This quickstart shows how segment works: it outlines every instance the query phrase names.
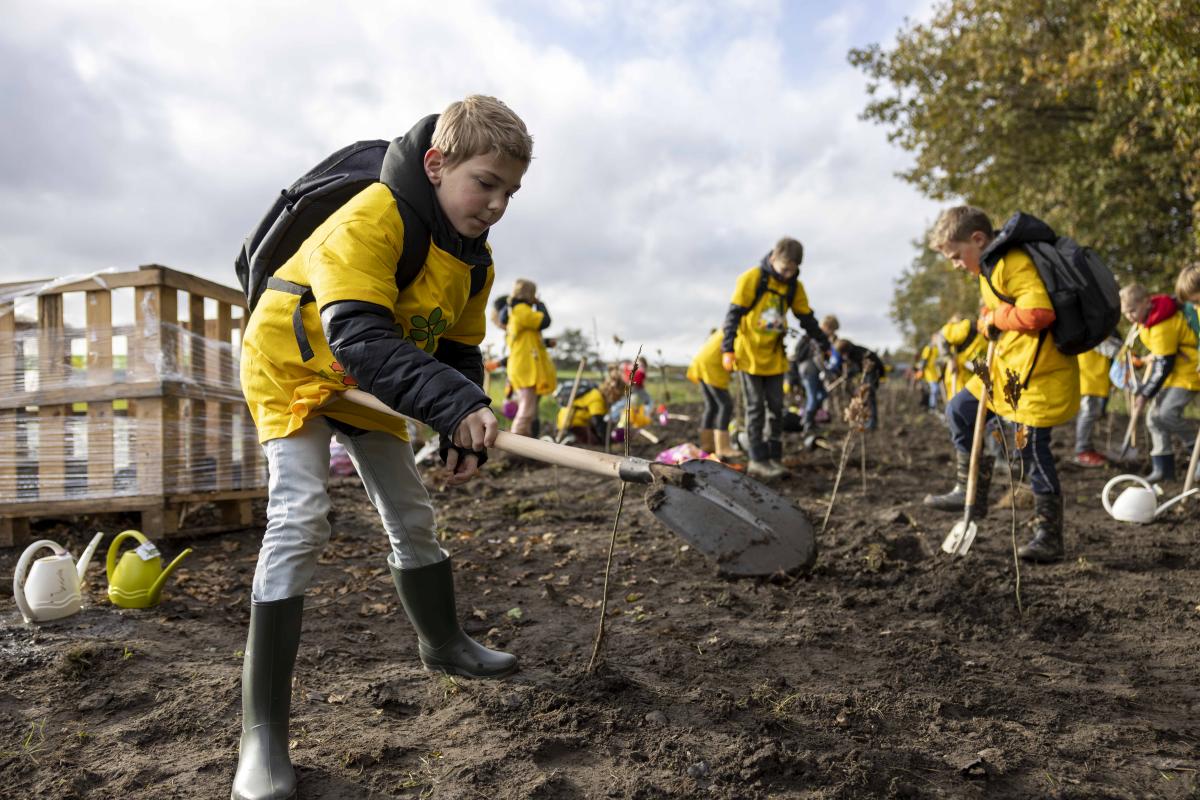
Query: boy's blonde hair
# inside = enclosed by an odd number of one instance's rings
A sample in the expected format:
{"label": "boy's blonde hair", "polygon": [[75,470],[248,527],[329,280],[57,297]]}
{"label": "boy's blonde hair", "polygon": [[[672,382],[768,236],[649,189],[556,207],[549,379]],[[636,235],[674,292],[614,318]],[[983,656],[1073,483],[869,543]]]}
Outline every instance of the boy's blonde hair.
{"label": "boy's blonde hair", "polygon": [[450,104],[437,120],[431,144],[444,154],[447,167],[452,167],[476,156],[494,153],[506,155],[526,165],[531,162],[533,141],[523,121],[502,102],[491,96],[472,95]]}
{"label": "boy's blonde hair", "polygon": [[532,302],[536,299],[537,291],[536,284],[532,281],[525,279],[517,279],[514,283],[512,291],[510,296],[513,301],[521,301]]}
{"label": "boy's blonde hair", "polygon": [[1194,303],[1200,302],[1200,262],[1194,262],[1181,270],[1175,285],[1175,294],[1181,300]]}
{"label": "boy's blonde hair", "polygon": [[942,212],[929,233],[928,245],[933,251],[942,252],[951,242],[968,242],[973,232],[981,232],[991,239],[995,234],[991,221],[987,214],[979,208],[964,205],[951,208]]}
{"label": "boy's blonde hair", "polygon": [[1122,313],[1131,312],[1137,308],[1149,299],[1149,293],[1140,283],[1133,283],[1123,287],[1120,291],[1121,308]]}
{"label": "boy's blonde hair", "polygon": [[772,251],[772,256],[781,256],[798,265],[802,263],[803,257],[803,245],[796,239],[789,237],[782,237],[775,245]]}

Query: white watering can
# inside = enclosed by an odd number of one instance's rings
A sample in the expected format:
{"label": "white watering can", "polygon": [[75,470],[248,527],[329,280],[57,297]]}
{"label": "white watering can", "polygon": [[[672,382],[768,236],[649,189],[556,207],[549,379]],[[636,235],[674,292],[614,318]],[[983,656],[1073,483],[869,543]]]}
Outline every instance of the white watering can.
{"label": "white watering can", "polygon": [[[1114,518],[1120,521],[1144,524],[1152,522],[1160,514],[1172,505],[1197,492],[1200,488],[1193,488],[1159,506],[1157,493],[1148,481],[1139,476],[1126,474],[1115,477],[1108,482],[1102,491],[1102,500],[1105,510]],[[1109,496],[1112,489],[1115,485],[1124,482],[1139,482],[1142,487],[1131,487],[1122,492],[1115,502],[1110,503]]]}
{"label": "white watering can", "polygon": [[[79,612],[82,607],[81,587],[91,558],[104,534],[98,532],[83,552],[77,565],[65,548],[50,540],[40,540],[31,544],[22,554],[15,569],[13,584],[14,598],[25,622],[44,622],[63,618]],[[51,548],[55,554],[37,559],[30,565],[33,555],[43,548]]]}

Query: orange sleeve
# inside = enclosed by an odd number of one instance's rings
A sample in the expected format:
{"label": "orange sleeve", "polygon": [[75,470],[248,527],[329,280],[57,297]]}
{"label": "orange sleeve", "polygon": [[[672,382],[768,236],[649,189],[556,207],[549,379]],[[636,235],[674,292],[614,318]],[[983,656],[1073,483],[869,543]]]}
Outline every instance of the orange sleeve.
{"label": "orange sleeve", "polygon": [[1055,314],[1052,309],[1038,308],[1021,308],[1002,302],[993,313],[992,324],[1000,330],[1030,333],[1039,331],[1050,326],[1055,321]]}

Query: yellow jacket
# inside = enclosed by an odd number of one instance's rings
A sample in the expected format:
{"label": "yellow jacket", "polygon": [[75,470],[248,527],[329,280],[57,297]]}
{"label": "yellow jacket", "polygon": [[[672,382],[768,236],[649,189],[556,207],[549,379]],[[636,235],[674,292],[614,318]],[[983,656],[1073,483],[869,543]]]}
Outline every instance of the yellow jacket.
{"label": "yellow jacket", "polygon": [[594,388],[575,399],[569,424],[567,423],[568,411],[566,407],[559,409],[557,420],[557,425],[560,430],[570,427],[587,427],[592,417],[605,415],[609,407],[598,387]]}
{"label": "yellow jacket", "polygon": [[396,328],[419,349],[432,354],[442,339],[476,347],[484,337],[487,298],[495,272],[489,265],[484,290],[470,295],[471,268],[432,242],[423,268],[402,294],[397,287],[395,271],[403,246],[403,223],[390,188],[379,182],[364,189],[318,227],[276,274],[279,278],[311,288],[316,301],[301,306],[302,323],[315,357],[305,362],[300,354],[292,322],[298,298],[282,291],[266,290],[248,321],[243,335],[240,371],[242,388],[262,442],[292,434],[311,416],[324,415],[366,430],[381,430],[408,439],[404,421],[335,399],[339,393],[358,384],[334,358],[322,327],[319,309],[340,300],[359,301],[393,309]]}
{"label": "yellow jacket", "polygon": [[787,286],[772,274],[768,281],[767,289],[756,303],[754,299],[760,281],[761,267],[755,266],[740,275],[731,299],[731,304],[750,309],[740,319],[735,340],[735,352],[738,370],[753,375],[767,376],[784,374],[787,370],[787,358],[784,345],[784,337],[788,328],[787,314],[789,310],[798,316],[813,314],[803,285],[798,279],[790,310],[786,306]]}
{"label": "yellow jacket", "polygon": [[[1004,330],[998,340],[990,372],[993,388],[990,407],[1006,419],[1034,427],[1049,427],[1065,423],[1077,413],[1080,401],[1079,367],[1076,357],[1063,355],[1054,344],[1053,336],[1047,328],[1044,340],[1039,348],[1039,334]],[[1014,298],[1018,309],[1053,309],[1052,304],[1034,264],[1022,250],[1014,247],[999,261],[991,275],[991,283],[999,292]],[[1025,387],[1015,409],[1004,396],[1004,387],[1009,373],[1015,374]],[[1002,304],[981,274],[979,282],[983,303],[993,311]],[[980,378],[973,375],[966,387],[977,399],[983,394]]]}
{"label": "yellow jacket", "polygon": [[716,388],[727,389],[730,382],[730,373],[723,367],[721,348],[723,335],[722,331],[718,330],[712,333],[690,363],[686,375],[689,380],[696,383],[703,383]]}
{"label": "yellow jacket", "polygon": [[546,318],[545,313],[524,302],[515,302],[510,308],[507,325],[507,343],[509,355],[506,368],[508,379],[514,389],[534,388],[538,395],[552,394],[556,386],[557,374],[543,341],[541,331]]}
{"label": "yellow jacket", "polygon": [[955,392],[964,388],[973,374],[966,366],[978,357],[982,357],[986,352],[987,343],[985,338],[976,332],[974,320],[965,319],[955,322],[948,322],[941,329],[941,333],[951,348],[956,371],[945,370],[942,380],[949,398]]}
{"label": "yellow jacket", "polygon": [[1176,311],[1172,316],[1150,328],[1142,328],[1138,334],[1141,341],[1154,356],[1175,356],[1172,370],[1163,383],[1163,388],[1176,387],[1194,391],[1200,391],[1200,375],[1197,371],[1197,337],[1191,329],[1182,311]]}
{"label": "yellow jacket", "polygon": [[931,345],[927,345],[921,349],[920,358],[922,365],[922,379],[926,382],[936,382],[940,380],[942,371],[939,362],[939,350]]}
{"label": "yellow jacket", "polygon": [[1080,386],[1082,395],[1107,398],[1111,388],[1111,380],[1109,374],[1112,360],[1097,350],[1093,349],[1077,355],[1080,373]]}

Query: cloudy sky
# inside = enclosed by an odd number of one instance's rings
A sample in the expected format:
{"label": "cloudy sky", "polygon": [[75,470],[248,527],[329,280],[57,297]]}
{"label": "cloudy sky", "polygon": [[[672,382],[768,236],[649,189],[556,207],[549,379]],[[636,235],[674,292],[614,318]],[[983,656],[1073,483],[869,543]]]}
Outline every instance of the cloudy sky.
{"label": "cloudy sky", "polygon": [[535,160],[506,216],[491,234],[501,290],[518,277],[534,279],[559,328],[596,330],[609,356],[614,334],[678,362],[687,358],[722,319],[736,275],[756,262],[780,235],[793,235],[807,246],[802,277],[817,314],[837,313],[848,337],[876,347],[895,346],[900,338],[885,316],[894,277],[913,258],[912,242],[936,214],[936,206],[893,177],[908,162],[877,127],[857,119],[866,101],[864,78],[845,62],[848,48],[890,39],[906,17],[924,18],[932,0],[560,0],[344,2],[7,0],[0,32],[0,96],[6,120],[0,143],[0,282],[160,263],[236,286],[233,256],[276,192],[336,148],[357,139],[394,138],[418,118],[474,91],[499,96],[524,118],[535,137]]}

